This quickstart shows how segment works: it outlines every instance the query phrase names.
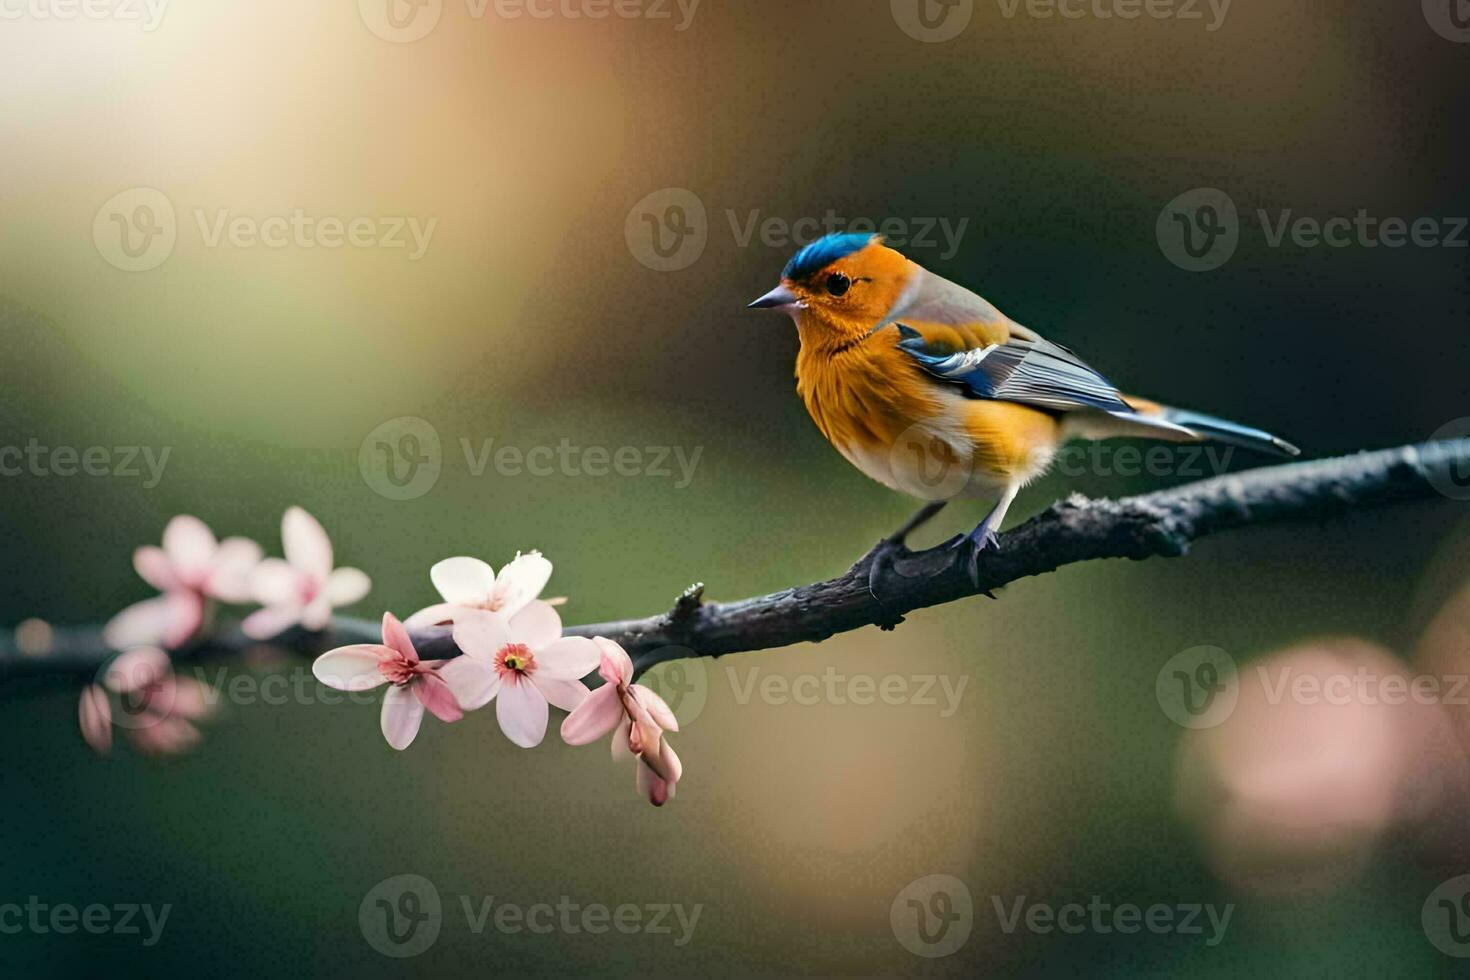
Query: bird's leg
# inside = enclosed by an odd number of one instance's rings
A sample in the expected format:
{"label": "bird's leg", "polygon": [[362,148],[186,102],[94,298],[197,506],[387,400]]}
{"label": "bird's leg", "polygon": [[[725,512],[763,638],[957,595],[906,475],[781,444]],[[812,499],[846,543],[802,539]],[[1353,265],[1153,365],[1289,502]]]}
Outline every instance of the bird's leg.
{"label": "bird's leg", "polygon": [[874,598],[882,601],[877,592],[877,583],[883,572],[892,565],[894,558],[905,550],[905,543],[907,536],[929,521],[945,507],[947,501],[934,501],[926,504],[894,532],[881,540],[869,554],[869,591]]}
{"label": "bird's leg", "polygon": [[979,587],[978,562],[980,554],[988,548],[998,544],[997,532],[1019,490],[1019,484],[1011,484],[1006,489],[991,511],[973,531],[956,539],[952,546],[961,550],[971,582]]}

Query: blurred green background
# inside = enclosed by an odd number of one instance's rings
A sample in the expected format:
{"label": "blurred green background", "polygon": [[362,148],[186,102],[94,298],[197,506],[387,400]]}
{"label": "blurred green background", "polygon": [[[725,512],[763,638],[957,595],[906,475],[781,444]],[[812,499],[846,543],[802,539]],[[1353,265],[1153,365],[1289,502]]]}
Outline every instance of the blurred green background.
{"label": "blurred green background", "polygon": [[[64,20],[43,2],[0,21],[0,444],[169,449],[163,479],[18,474],[0,478],[0,622],[94,623],[148,594],[129,558],[179,512],[278,550],[280,512],[299,503],[323,521],[343,562],[369,571],[375,588],[354,614],[408,613],[432,600],[428,566],[460,552],[501,564],[522,548],[546,552],[569,624],[654,613],[696,579],[717,599],[736,598],[835,575],[910,512],[912,503],[865,479],[822,441],[793,392],[794,329],[741,306],[770,287],[796,243],[744,236],[751,219],[943,220],[964,234],[905,251],[1082,354],[1126,389],[1268,427],[1319,455],[1419,440],[1469,411],[1470,288],[1464,247],[1271,247],[1255,215],[1448,217],[1466,214],[1470,48],[1439,36],[1416,3],[1236,4],[1216,20],[1036,17],[977,2],[958,37],[930,44],[905,32],[905,2],[705,3],[632,17],[513,16],[451,2],[395,6],[401,40],[439,11],[426,37],[401,43],[375,2],[170,5],[155,29],[118,18]],[[1317,636],[1358,635],[1410,658],[1426,625],[1465,579],[1466,505],[1452,500],[1204,541],[1185,560],[1084,565],[912,617],[894,633],[868,629],[818,644],[685,665],[684,781],[669,807],[650,809],[602,747],[515,749],[484,711],[451,728],[430,722],[407,753],[386,748],[371,705],[227,703],[190,756],[93,758],[77,734],[74,682],[8,681],[0,692],[1,901],[172,903],[164,937],[0,935],[0,971],[10,975],[604,975],[1291,975],[1452,972],[1421,926],[1421,904],[1439,881],[1469,871],[1448,790],[1409,821],[1384,817],[1352,872],[1311,888],[1255,888],[1175,805],[1182,736],[1154,695],[1158,671],[1178,651],[1213,644],[1244,663]],[[692,941],[666,935],[474,934],[458,901],[701,904]],[[1005,932],[991,903],[1235,903],[1223,942],[1192,935]],[[435,220],[428,249],[209,244],[219,211],[257,221],[300,210],[313,217]],[[461,446],[699,449],[693,476],[474,473]],[[378,881],[405,872],[432,880],[446,908],[439,941],[413,960],[380,957],[359,931],[358,906]],[[1223,189],[1240,209],[1240,247],[1221,268],[1196,274],[1173,265],[1154,232],[1166,203],[1200,186]],[[970,938],[942,959],[913,956],[889,918],[900,890],[931,873],[958,877],[974,898]],[[846,677],[937,676],[964,689],[958,707],[743,697],[752,678],[787,682],[832,668]],[[425,419],[441,439],[441,476],[421,497],[389,500],[358,452],[375,427],[404,415]],[[125,272],[93,224],[114,194],[156,188],[175,209],[176,245],[154,268]],[[1018,522],[1070,490],[1115,496],[1187,479],[1094,470],[1030,487],[1011,513]],[[661,272],[641,215],[661,216],[681,188],[695,237]],[[926,544],[975,523],[984,507],[966,504],[925,532]],[[308,667],[230,664],[253,678]]]}

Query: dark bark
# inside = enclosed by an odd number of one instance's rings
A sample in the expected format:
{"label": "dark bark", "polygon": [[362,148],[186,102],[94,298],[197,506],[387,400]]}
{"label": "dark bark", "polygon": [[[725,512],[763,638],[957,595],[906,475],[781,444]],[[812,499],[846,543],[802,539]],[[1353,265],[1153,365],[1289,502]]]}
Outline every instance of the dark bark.
{"label": "dark bark", "polygon": [[[870,552],[837,578],[733,602],[703,603],[703,585],[692,586],[667,613],[636,619],[569,627],[568,634],[609,637],[628,650],[641,672],[658,663],[693,656],[713,656],[811,642],[870,625],[892,628],[910,611],[992,591],[1002,586],[1073,563],[1105,558],[1141,558],[1182,555],[1199,538],[1232,528],[1305,519],[1317,521],[1352,510],[1470,493],[1470,443],[1470,439],[1415,445],[1323,460],[1260,468],[1123,499],[1088,499],[1075,494],[1001,536],[999,547],[980,556],[978,583],[972,582],[954,550],[942,546],[915,553],[906,551],[877,577],[877,599],[869,589]],[[91,676],[110,657],[97,628],[56,629],[49,653],[22,655],[9,631],[0,637],[0,678],[46,675]],[[269,644],[309,655],[343,644],[379,641],[378,623],[339,616],[323,634],[290,631]],[[232,630],[176,653],[179,658],[237,654],[255,642]],[[425,659],[457,655],[447,629],[421,630],[414,638]]]}

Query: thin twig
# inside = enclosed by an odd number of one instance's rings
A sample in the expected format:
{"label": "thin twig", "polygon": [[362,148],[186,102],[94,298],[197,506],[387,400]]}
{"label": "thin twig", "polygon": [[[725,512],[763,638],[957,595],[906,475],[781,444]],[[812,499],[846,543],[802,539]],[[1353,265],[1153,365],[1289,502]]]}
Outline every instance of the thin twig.
{"label": "thin twig", "polygon": [[[631,653],[640,673],[661,662],[696,656],[712,656],[812,642],[870,625],[892,628],[910,611],[983,594],[1023,578],[1047,573],[1067,564],[1105,558],[1140,558],[1183,555],[1193,541],[1217,532],[1240,527],[1328,517],[1357,509],[1470,493],[1470,438],[1401,447],[1323,460],[1260,468],[1123,499],[1090,499],[1075,494],[1003,535],[997,548],[980,556],[978,583],[972,582],[953,549],[942,547],[903,553],[877,577],[877,599],[869,589],[870,552],[837,578],[733,602],[705,603],[702,582],[685,590],[668,613],[642,618],[570,627],[567,634],[609,637]],[[96,628],[56,629],[46,652],[21,654],[10,631],[0,636],[0,679],[34,676],[90,676],[111,657]],[[293,630],[271,641],[270,646],[310,655],[342,644],[378,641],[378,623],[340,616],[322,634]],[[256,644],[233,629],[175,653],[176,659],[237,654]],[[448,628],[418,630],[414,640],[425,658],[457,656]]]}

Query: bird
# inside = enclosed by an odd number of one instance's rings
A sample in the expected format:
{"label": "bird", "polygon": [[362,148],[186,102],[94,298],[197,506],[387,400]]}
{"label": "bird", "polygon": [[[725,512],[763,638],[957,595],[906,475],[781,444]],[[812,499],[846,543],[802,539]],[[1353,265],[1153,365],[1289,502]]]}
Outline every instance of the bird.
{"label": "bird", "polygon": [[784,267],[779,284],[747,307],[786,313],[794,320],[800,343],[795,369],[798,393],[821,434],[856,468],[879,483],[924,501],[922,509],[874,549],[868,584],[875,598],[882,571],[904,551],[907,536],[934,517],[951,500],[963,497],[996,500],[992,509],[972,531],[948,542],[962,555],[971,581],[978,586],[980,554],[999,545],[999,529],[1021,489],[1047,472],[1061,446],[1073,439],[1148,437],[1176,443],[1217,442],[1280,456],[1299,456],[1298,447],[1261,429],[1125,394],[1072,351],[1008,317],[981,296],[920,266],[873,234],[835,232],[801,247]]}

